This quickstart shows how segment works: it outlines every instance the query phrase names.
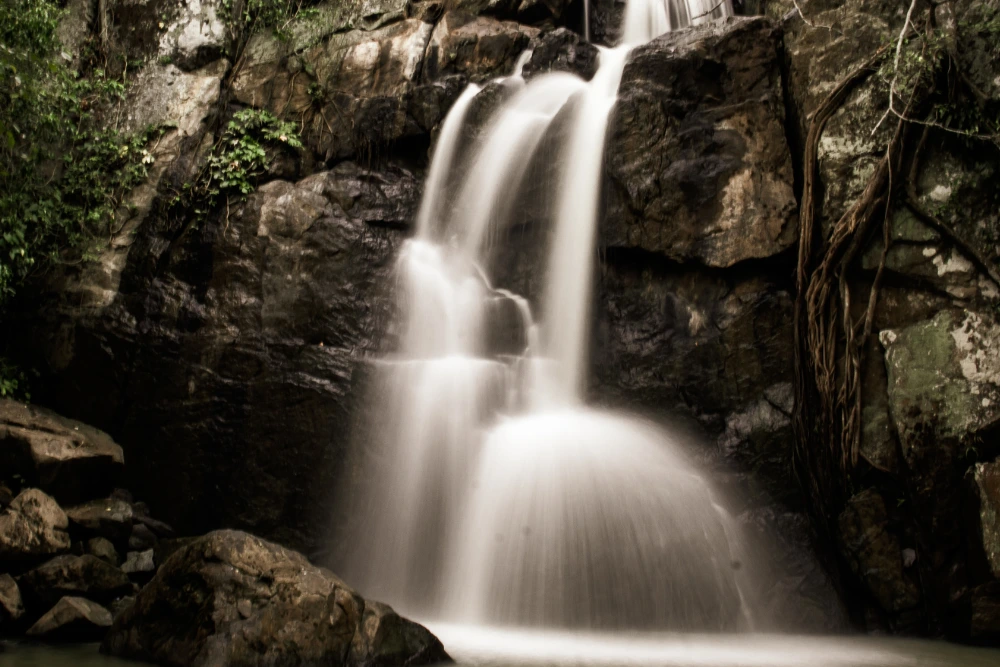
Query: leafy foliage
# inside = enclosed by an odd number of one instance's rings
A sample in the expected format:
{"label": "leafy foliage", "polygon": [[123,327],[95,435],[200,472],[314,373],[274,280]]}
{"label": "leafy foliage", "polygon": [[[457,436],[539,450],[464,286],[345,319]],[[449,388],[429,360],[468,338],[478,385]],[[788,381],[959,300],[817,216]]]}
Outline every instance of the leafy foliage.
{"label": "leafy foliage", "polygon": [[223,202],[235,200],[244,201],[255,188],[261,176],[265,174],[269,159],[267,148],[302,148],[302,143],[295,124],[277,118],[266,110],[248,108],[237,112],[229,122],[197,183],[187,185],[185,193],[174,200],[174,205],[193,212],[196,219],[201,219]]}
{"label": "leafy foliage", "polygon": [[287,36],[287,27],[293,19],[309,18],[317,12],[312,6],[319,0],[221,0],[222,9],[233,19],[231,23],[233,42],[237,44],[243,43],[253,34],[265,28],[272,28],[280,38]]}
{"label": "leafy foliage", "polygon": [[[153,158],[145,147],[152,133],[128,136],[100,127],[100,114],[124,96],[124,83],[109,78],[99,69],[82,78],[69,65],[71,57],[61,51],[56,32],[62,12],[53,0],[6,0],[0,4],[0,316],[5,305],[28,276],[54,263],[77,262],[85,258],[94,245],[114,230],[124,194],[144,179]],[[0,359],[0,396],[23,390],[23,375],[13,373],[9,364]]]}

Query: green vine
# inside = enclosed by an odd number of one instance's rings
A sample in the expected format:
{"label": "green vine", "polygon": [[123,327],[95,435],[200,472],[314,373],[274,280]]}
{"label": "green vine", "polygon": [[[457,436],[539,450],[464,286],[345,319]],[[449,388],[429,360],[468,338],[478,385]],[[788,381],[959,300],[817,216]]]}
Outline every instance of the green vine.
{"label": "green vine", "polygon": [[176,208],[193,213],[196,220],[200,221],[224,202],[245,201],[265,173],[270,159],[267,149],[302,148],[302,143],[296,125],[277,118],[267,110],[251,109],[238,111],[228,123],[224,132],[196,183],[185,185],[185,191],[174,200],[173,204]]}

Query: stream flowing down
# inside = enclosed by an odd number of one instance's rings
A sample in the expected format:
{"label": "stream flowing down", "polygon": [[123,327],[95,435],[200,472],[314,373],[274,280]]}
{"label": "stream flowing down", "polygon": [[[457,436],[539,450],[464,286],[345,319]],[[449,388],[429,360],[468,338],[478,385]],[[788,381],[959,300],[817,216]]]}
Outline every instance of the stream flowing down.
{"label": "stream flowing down", "polygon": [[[399,252],[396,276],[398,350],[376,362],[375,414],[362,444],[371,456],[350,496],[362,502],[355,529],[339,541],[352,546],[335,567],[360,590],[418,618],[492,626],[602,630],[738,631],[753,628],[753,612],[744,592],[748,554],[736,522],[721,507],[711,483],[685,455],[676,436],[638,418],[589,408],[584,404],[599,201],[606,130],[630,49],[670,30],[731,13],[728,2],[630,0],[620,47],[600,49],[598,70],[589,82],[569,73],[546,73],[525,81],[520,71],[532,54],[524,53],[512,74],[488,85],[503,87],[503,100],[484,126],[470,131],[468,118],[482,89],[471,84],[454,104],[439,133],[413,236]],[[519,200],[541,172],[549,206],[543,222],[552,232],[537,323],[528,300],[492,285],[487,270],[491,250],[516,220]],[[514,349],[497,348],[495,332],[507,328]]]}

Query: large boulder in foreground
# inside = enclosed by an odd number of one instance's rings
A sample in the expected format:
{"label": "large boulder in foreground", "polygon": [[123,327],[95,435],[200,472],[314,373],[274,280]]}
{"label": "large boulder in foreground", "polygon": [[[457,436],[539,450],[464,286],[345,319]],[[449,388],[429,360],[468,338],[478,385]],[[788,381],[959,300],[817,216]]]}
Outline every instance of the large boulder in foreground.
{"label": "large boulder in foreground", "polygon": [[124,463],[122,448],[106,434],[81,422],[65,418],[42,408],[11,400],[0,400],[0,475],[5,479],[18,475],[30,486],[37,486],[66,505],[106,494],[111,491]]}
{"label": "large boulder in foreground", "polygon": [[330,665],[362,666],[420,665],[451,661],[438,640],[423,627],[400,617],[386,605],[365,600],[329,571],[311,565],[303,555],[240,531],[224,530],[210,533],[174,552],[136,599],[135,604],[116,619],[100,650],[117,656],[179,666]]}

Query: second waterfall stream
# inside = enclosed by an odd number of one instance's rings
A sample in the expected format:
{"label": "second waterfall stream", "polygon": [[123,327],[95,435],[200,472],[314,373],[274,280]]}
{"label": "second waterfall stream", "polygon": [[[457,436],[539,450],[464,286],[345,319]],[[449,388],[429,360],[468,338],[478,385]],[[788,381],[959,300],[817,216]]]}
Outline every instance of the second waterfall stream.
{"label": "second waterfall stream", "polygon": [[[532,54],[526,52],[511,75],[488,85],[505,100],[482,127],[470,127],[480,88],[472,84],[457,100],[440,129],[413,237],[401,249],[396,269],[397,347],[375,363],[374,417],[364,432],[365,464],[360,481],[343,492],[355,503],[354,524],[338,540],[347,547],[335,567],[358,589],[419,619],[478,625],[597,630],[614,629],[730,631],[752,628],[754,615],[746,591],[750,556],[737,524],[719,504],[717,492],[670,432],[637,418],[584,405],[605,136],[630,49],[672,29],[731,13],[729,4],[629,0],[620,47],[601,49],[598,70],[589,82],[571,73],[544,73],[525,80],[520,71]],[[521,192],[542,187],[550,203],[541,222],[552,231],[539,304],[495,286],[488,270],[492,249],[518,220]],[[497,345],[495,334],[501,313],[513,313],[513,346]]]}

